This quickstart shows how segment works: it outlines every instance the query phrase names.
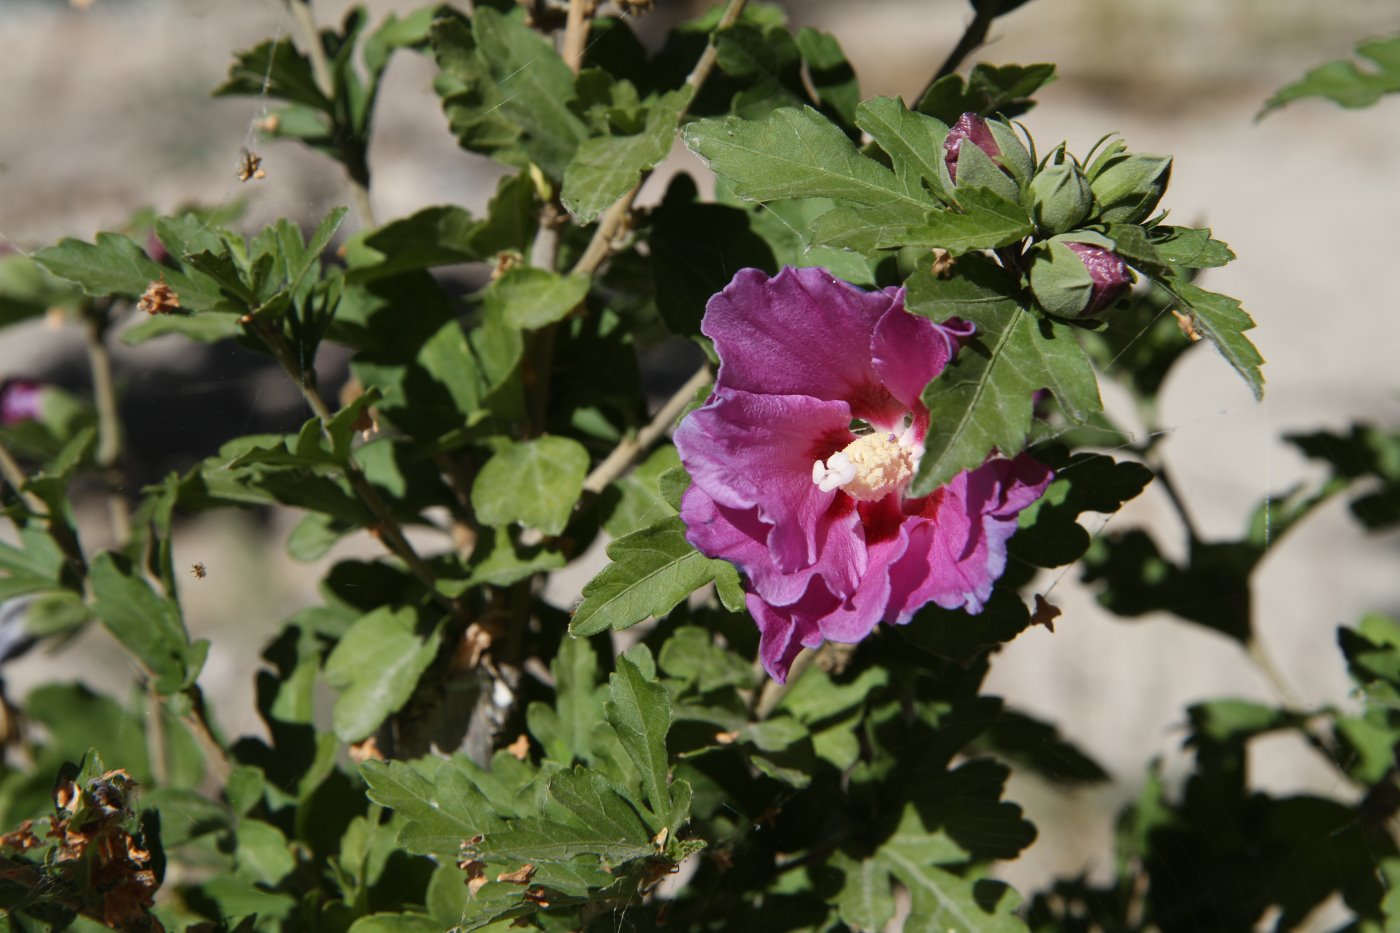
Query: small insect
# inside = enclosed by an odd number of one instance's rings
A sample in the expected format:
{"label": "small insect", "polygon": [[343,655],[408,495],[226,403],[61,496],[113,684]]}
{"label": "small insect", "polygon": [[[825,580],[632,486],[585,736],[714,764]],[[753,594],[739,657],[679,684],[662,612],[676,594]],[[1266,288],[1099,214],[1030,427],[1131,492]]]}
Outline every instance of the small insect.
{"label": "small insect", "polygon": [[196,562],[191,566],[190,571],[195,578],[201,580],[206,578],[207,574],[207,567],[201,562]]}
{"label": "small insect", "polygon": [[1183,334],[1193,343],[1201,340],[1204,336],[1198,328],[1196,318],[1194,314],[1183,314],[1171,308],[1171,312],[1176,319],[1178,325]]}
{"label": "small insect", "polygon": [[260,180],[266,178],[266,173],[261,167],[262,157],[244,147],[239,165],[239,170],[236,177],[242,182],[246,182],[252,179]]}

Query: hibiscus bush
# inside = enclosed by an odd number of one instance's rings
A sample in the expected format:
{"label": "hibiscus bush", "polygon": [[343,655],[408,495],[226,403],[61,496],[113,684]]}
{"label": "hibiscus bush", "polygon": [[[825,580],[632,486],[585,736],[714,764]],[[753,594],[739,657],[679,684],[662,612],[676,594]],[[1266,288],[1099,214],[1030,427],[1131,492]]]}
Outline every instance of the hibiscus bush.
{"label": "hibiscus bush", "polygon": [[[788,25],[776,7],[736,0],[674,28],[653,54],[633,34],[642,2],[436,5],[374,24],[357,8],[337,27],[318,27],[310,0],[288,0],[304,32],[239,52],[219,93],[269,99],[258,146],[309,145],[344,179],[346,204],[306,231],[289,219],[248,231],[224,208],[136,218],[125,229],[0,257],[0,325],[60,310],[87,335],[93,392],[87,399],[17,373],[0,388],[0,471],[10,543],[0,544],[0,664],[100,625],[140,673],[127,697],[58,682],[6,701],[0,796],[0,922],[10,929],[237,930],[881,930],[1248,930],[1266,916],[1290,929],[1331,898],[1365,931],[1399,924],[1395,749],[1400,733],[1400,624],[1373,616],[1339,637],[1362,703],[1350,711],[1222,700],[1188,710],[1195,771],[1180,789],[1150,771],[1142,799],[1121,815],[1112,880],[1073,878],[1019,894],[997,876],[1038,834],[1004,789],[1012,769],[1066,786],[1106,780],[1103,769],[1040,718],[983,691],[999,645],[1057,617],[1043,569],[1075,567],[1117,615],[1166,611],[1258,650],[1249,580],[1266,547],[1328,497],[1348,492],[1369,528],[1400,522],[1400,435],[1369,427],[1292,439],[1331,475],[1264,503],[1237,540],[1202,540],[1187,521],[1185,556],[1169,559],[1143,529],[1091,536],[1083,523],[1162,483],[1180,506],[1158,455],[1154,395],[1182,355],[1208,346],[1260,396],[1264,385],[1249,314],[1201,277],[1235,257],[1209,230],[1168,221],[1170,156],[1135,152],[1114,136],[1079,154],[1017,124],[1054,66],[966,63],[996,16],[1021,4],[973,1],[969,33],[916,99],[864,98],[836,37]],[[171,546],[193,514],[227,509],[297,511],[288,555],[318,561],[355,535],[374,540],[377,557],[336,560],[320,583],[320,600],[283,621],[254,673],[260,731],[238,736],[200,688],[209,642],[190,638],[180,597],[218,567],[174,565]],[[232,343],[282,369],[310,416],[287,434],[229,435],[194,468],[133,489],[108,346],[154,340]],[[449,203],[385,221],[371,215],[369,149],[380,77],[394,54],[430,56],[447,124],[461,146],[507,167],[483,215]],[[1299,733],[1335,767],[1347,793],[1273,798],[1250,784],[1248,742],[1279,730]],[[1274,103],[1337,90],[1337,69],[1285,90]],[[323,384],[315,362],[327,344],[350,361],[338,385]],[[689,148],[710,171],[662,167],[674,145]],[[1138,406],[1106,412],[1102,380]],[[1393,64],[1394,42],[1362,53]],[[250,150],[241,177],[264,171]]]}

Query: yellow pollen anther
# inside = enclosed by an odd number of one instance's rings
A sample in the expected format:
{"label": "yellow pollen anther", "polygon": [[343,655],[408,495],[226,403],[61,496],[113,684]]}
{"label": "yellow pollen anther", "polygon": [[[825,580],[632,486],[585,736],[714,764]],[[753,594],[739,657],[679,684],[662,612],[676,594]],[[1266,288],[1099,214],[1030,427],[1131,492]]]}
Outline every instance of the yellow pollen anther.
{"label": "yellow pollen anther", "polygon": [[915,470],[915,449],[901,442],[893,434],[875,433],[859,437],[840,451],[830,456],[825,463],[817,460],[813,466],[813,482],[826,492],[840,487],[849,495],[860,501],[877,500],[907,484]]}

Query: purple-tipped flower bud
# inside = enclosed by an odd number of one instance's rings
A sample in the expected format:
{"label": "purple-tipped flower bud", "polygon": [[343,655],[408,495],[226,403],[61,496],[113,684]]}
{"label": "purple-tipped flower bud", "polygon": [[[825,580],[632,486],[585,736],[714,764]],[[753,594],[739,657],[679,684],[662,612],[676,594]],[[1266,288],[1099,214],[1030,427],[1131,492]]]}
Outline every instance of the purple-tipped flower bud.
{"label": "purple-tipped flower bud", "polygon": [[34,380],[13,379],[4,382],[0,387],[0,425],[11,427],[26,421],[35,420],[41,416],[41,398],[44,385]]}
{"label": "purple-tipped flower bud", "polygon": [[995,159],[1003,155],[986,121],[975,112],[968,112],[961,115],[951,129],[944,142],[945,160],[951,180],[956,181],[958,160],[963,140],[969,140],[990,158]]}
{"label": "purple-tipped flower bud", "polygon": [[146,244],[146,250],[147,254],[154,262],[163,264],[168,259],[170,254],[163,243],[157,235],[153,228],[148,234]]}
{"label": "purple-tipped flower bud", "polygon": [[1131,277],[1126,263],[1115,253],[1107,249],[1077,242],[1065,244],[1080,258],[1089,273],[1093,283],[1090,301],[1080,313],[1081,318],[1095,315],[1119,299],[1131,285]]}
{"label": "purple-tipped flower bud", "polygon": [[1096,315],[1120,298],[1131,284],[1131,275],[1125,262],[1108,248],[1084,243],[1052,240],[1037,250],[1030,271],[1031,289],[1040,305],[1051,314],[1067,318],[1082,318]]}

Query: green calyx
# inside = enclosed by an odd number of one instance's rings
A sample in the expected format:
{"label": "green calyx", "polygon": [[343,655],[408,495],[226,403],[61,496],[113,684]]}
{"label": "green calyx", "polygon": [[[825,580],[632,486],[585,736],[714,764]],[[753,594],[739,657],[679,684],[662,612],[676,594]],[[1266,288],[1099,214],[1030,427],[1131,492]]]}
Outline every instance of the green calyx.
{"label": "green calyx", "polygon": [[1089,179],[1091,189],[1098,206],[1098,220],[1111,223],[1139,223],[1153,213],[1165,190],[1169,179],[1172,161],[1168,156],[1120,152],[1098,162],[1091,171]]}
{"label": "green calyx", "polygon": [[1033,219],[1042,234],[1051,236],[1075,229],[1088,217],[1093,205],[1093,196],[1088,182],[1081,170],[1071,159],[1046,167],[1031,180],[1028,190],[1028,205]]}
{"label": "green calyx", "polygon": [[1036,246],[1029,272],[1031,290],[1037,302],[1049,313],[1060,317],[1071,318],[1078,317],[1091,302],[1094,280],[1077,254],[1062,242],[1050,241]]}

